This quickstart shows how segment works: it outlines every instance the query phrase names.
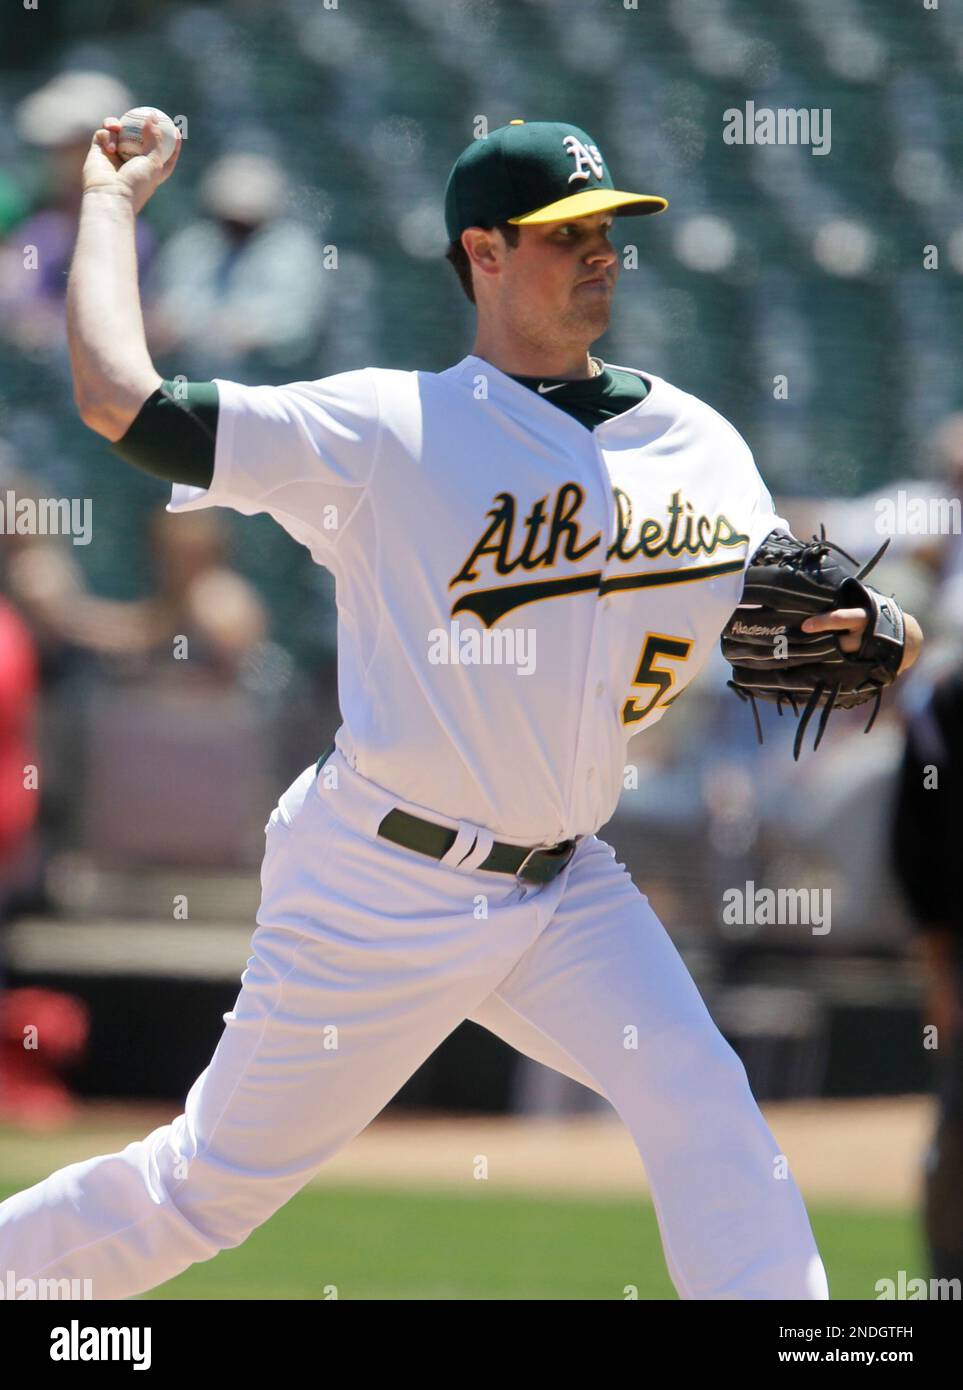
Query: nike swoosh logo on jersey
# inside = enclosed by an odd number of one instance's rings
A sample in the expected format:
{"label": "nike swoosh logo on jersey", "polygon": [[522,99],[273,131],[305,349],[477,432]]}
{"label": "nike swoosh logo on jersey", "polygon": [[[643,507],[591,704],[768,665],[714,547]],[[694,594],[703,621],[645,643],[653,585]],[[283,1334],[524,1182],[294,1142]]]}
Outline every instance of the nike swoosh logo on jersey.
{"label": "nike swoosh logo on jersey", "polygon": [[563,382],[550,386],[546,386],[540,382],[537,387],[537,392],[543,395],[556,390],[567,384]]}

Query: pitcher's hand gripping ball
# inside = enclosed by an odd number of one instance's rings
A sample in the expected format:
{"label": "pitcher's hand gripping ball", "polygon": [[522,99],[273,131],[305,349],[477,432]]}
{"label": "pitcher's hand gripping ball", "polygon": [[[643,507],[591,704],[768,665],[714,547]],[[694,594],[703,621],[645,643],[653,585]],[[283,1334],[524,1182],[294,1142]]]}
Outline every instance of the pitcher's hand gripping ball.
{"label": "pitcher's hand gripping ball", "polygon": [[[904,652],[904,616],[899,604],[862,581],[887,549],[888,540],[864,566],[826,539],[824,527],[821,536],[804,543],[782,530],[773,530],[756,552],[747,568],[742,600],[721,634],[721,649],[732,667],[732,678],[726,683],[742,699],[751,702],[759,743],[763,736],[756,700],[775,703],[781,716],[785,702],[799,719],[793,755],[798,760],[808,722],[816,709],[822,710],[813,747],[817,749],[833,708],[849,709],[872,701],[875,705],[864,732],[870,731],[878,712],[883,689],[895,680]],[[859,650],[848,654],[841,649],[839,632],[803,632],[800,625],[809,617],[847,607],[864,608],[869,618]]]}
{"label": "pitcher's hand gripping ball", "polygon": [[157,131],[159,139],[159,151],[163,164],[167,162],[173,153],[177,142],[177,131],[172,119],[158,108],[144,106],[129,110],[121,118],[121,129],[118,136],[117,153],[122,162],[144,153],[143,142],[143,129],[147,117],[152,115],[157,118]]}

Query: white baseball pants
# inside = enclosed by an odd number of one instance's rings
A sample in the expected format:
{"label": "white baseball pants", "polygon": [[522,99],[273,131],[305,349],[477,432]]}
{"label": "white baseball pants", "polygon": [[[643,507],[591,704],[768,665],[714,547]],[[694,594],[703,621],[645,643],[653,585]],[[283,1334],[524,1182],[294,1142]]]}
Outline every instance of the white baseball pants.
{"label": "white baseball pants", "polygon": [[581,841],[571,862],[551,884],[537,888],[473,867],[488,854],[491,834],[466,825],[441,863],[381,839],[375,830],[388,809],[403,802],[359,776],[336,751],[317,777],[312,765],[284,793],[266,828],[261,905],[241,990],[210,1063],[190,1089],[182,1115],[119,1152],[71,1165],[0,1204],[0,1276],[89,1279],[97,1300],[141,1293],[245,1240],[375,1117],[416,1069],[463,1019],[473,1019],[524,1053],[592,1087],[609,1099],[631,1134],[647,1171],[670,1275],[682,1299],[826,1299],[828,1286],[801,1197],[750,1091],[743,1066],[717,1030],[663,926],[606,844],[592,836]]}

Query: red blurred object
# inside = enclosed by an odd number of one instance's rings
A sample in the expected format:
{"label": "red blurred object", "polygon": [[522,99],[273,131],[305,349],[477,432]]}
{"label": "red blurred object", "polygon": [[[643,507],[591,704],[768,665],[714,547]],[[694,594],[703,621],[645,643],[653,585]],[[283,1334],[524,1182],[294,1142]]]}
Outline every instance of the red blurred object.
{"label": "red blurred object", "polygon": [[53,1129],[68,1123],[74,1116],[75,1103],[59,1072],[81,1056],[89,1034],[89,1014],[86,1005],[69,995],[38,988],[24,988],[10,991],[0,997],[0,1122],[17,1124],[39,1129]]}
{"label": "red blurred object", "polygon": [[15,855],[34,824],[37,815],[38,791],[25,786],[25,768],[37,761],[33,745],[35,708],[37,689],[37,664],[34,643],[29,631],[14,609],[0,597],[0,884],[3,878],[3,865]]}

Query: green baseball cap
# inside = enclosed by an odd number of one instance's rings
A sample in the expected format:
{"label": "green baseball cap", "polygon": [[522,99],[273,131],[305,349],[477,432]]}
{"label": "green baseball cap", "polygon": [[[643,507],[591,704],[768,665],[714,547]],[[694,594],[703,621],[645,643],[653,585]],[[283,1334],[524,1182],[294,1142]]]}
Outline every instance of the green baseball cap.
{"label": "green baseball cap", "polygon": [[615,188],[609,169],[596,144],[584,130],[566,123],[514,121],[473,142],[458,158],[448,179],[445,198],[446,227],[450,242],[457,242],[465,229],[474,226],[489,227],[502,220],[521,225],[575,218],[614,209],[622,216],[661,213],[669,204],[660,196],[625,192]]}

